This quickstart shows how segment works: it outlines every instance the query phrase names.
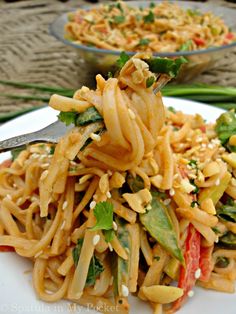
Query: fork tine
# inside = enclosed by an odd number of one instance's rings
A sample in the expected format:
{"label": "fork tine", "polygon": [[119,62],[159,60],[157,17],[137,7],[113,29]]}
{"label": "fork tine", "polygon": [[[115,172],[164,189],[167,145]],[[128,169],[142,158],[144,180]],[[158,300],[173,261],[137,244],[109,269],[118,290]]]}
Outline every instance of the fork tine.
{"label": "fork tine", "polygon": [[19,148],[25,146],[25,145],[40,142],[44,142],[57,143],[60,137],[64,135],[68,130],[72,128],[72,126],[65,126],[65,124],[58,120],[57,121],[51,124],[40,130],[30,133],[24,134],[17,136],[1,141],[0,142],[0,153],[3,152],[11,150],[15,148]]}

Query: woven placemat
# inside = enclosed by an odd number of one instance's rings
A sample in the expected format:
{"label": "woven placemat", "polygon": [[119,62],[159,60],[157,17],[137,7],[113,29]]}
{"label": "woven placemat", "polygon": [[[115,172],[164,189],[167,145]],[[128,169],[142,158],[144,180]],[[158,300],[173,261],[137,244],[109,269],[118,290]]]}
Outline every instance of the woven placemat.
{"label": "woven placemat", "polygon": [[[85,5],[84,1],[72,0],[64,3],[54,0],[30,0],[28,1],[20,1],[12,3],[6,3],[0,0],[0,27],[1,31],[0,42],[0,79],[4,79],[24,82],[39,83],[46,85],[66,87],[76,89],[85,84],[89,84],[90,79],[82,62],[73,48],[68,47],[54,39],[49,33],[48,26],[58,15],[80,5]],[[236,86],[236,48],[218,62],[214,69],[200,75],[196,80],[202,82],[227,86]],[[11,100],[0,97],[0,117],[9,113],[9,118],[20,110],[27,110],[33,106],[40,104],[36,101],[27,101]],[[231,4],[227,2],[219,0],[211,0],[217,5],[225,5],[236,8],[236,4]],[[12,93],[12,87],[0,86],[0,92],[8,93]],[[18,94],[22,93],[22,90],[17,90]],[[16,93],[15,87],[13,92]]]}

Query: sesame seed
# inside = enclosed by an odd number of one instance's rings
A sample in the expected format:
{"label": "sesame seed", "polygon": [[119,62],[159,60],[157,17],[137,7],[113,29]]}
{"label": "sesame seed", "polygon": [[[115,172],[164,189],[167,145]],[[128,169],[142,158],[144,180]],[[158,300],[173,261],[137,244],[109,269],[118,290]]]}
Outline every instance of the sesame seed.
{"label": "sesame seed", "polygon": [[203,148],[206,148],[207,145],[204,143],[200,146]]}
{"label": "sesame seed", "polygon": [[66,222],[65,221],[64,219],[61,225],[60,230],[63,230]]}
{"label": "sesame seed", "polygon": [[215,186],[219,186],[220,184],[220,179],[218,178],[215,182]]}
{"label": "sesame seed", "polygon": [[108,246],[109,249],[112,253],[113,249],[113,248],[110,242],[109,241]]}
{"label": "sesame seed", "polygon": [[169,191],[170,196],[171,196],[175,195],[175,191],[172,187]]}
{"label": "sesame seed", "polygon": [[90,209],[94,209],[96,205],[96,202],[94,201],[93,200],[90,204]]}
{"label": "sesame seed", "polygon": [[196,279],[199,279],[201,275],[201,269],[199,268],[195,271],[195,275],[194,275]]}
{"label": "sesame seed", "polygon": [[66,202],[65,200],[62,206],[62,210],[65,210],[67,208],[68,204],[67,200]]}
{"label": "sesame seed", "polygon": [[135,114],[129,107],[128,112],[130,117],[133,121],[136,117]]}
{"label": "sesame seed", "polygon": [[46,171],[43,171],[41,175],[40,180],[42,180],[46,179],[46,178],[48,174],[48,170],[44,170]]}
{"label": "sesame seed", "polygon": [[187,293],[188,297],[190,297],[190,298],[194,296],[194,292],[195,291],[191,290]]}
{"label": "sesame seed", "polygon": [[172,177],[175,179],[177,179],[179,176],[179,174],[177,173]]}
{"label": "sesame seed", "polygon": [[113,229],[116,231],[118,229],[117,225],[115,221],[113,221],[112,226],[113,224]]}
{"label": "sesame seed", "polygon": [[163,202],[165,206],[166,204],[166,206],[170,204],[171,200],[172,199],[167,198],[169,199],[165,199]]}
{"label": "sesame seed", "polygon": [[31,158],[36,159],[39,157],[39,154],[35,153],[34,152],[31,156]]}
{"label": "sesame seed", "polygon": [[37,202],[38,201],[37,197],[33,196],[30,198],[31,202]]}
{"label": "sesame seed", "polygon": [[17,187],[16,183],[13,183],[13,187],[16,188],[17,188]]}
{"label": "sesame seed", "polygon": [[122,292],[122,296],[124,297],[128,297],[129,293],[129,290],[127,286],[126,285],[122,285],[121,288]]}
{"label": "sesame seed", "polygon": [[208,143],[208,148],[211,149],[215,148],[214,147],[214,146],[211,142],[209,145]]}
{"label": "sesame seed", "polygon": [[7,194],[6,197],[7,199],[12,200],[12,198],[10,194]]}
{"label": "sesame seed", "polygon": [[45,148],[46,152],[50,153],[49,152],[51,151],[51,147],[47,146]]}
{"label": "sesame seed", "polygon": [[100,234],[99,236],[98,234],[94,236],[93,239],[93,245],[96,246],[100,240]]}
{"label": "sesame seed", "polygon": [[106,194],[107,198],[111,198],[111,193],[108,191]]}
{"label": "sesame seed", "polygon": [[217,236],[214,242],[217,243],[219,242],[219,237]]}
{"label": "sesame seed", "polygon": [[152,208],[151,204],[148,204],[146,208],[147,211],[148,209],[148,211],[152,209]]}
{"label": "sesame seed", "polygon": [[22,197],[21,197],[17,200],[16,204],[19,205],[20,205],[22,201]]}
{"label": "sesame seed", "polygon": [[91,133],[90,136],[91,139],[97,142],[101,141],[101,136],[97,134],[93,133]]}
{"label": "sesame seed", "polygon": [[42,154],[39,159],[40,161],[47,157],[47,155],[46,154]]}

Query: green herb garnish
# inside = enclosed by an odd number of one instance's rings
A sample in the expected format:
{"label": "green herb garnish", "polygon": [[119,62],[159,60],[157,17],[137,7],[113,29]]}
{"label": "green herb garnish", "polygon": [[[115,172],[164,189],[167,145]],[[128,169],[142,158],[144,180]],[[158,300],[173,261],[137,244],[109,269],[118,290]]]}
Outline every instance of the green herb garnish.
{"label": "green herb garnish", "polygon": [[155,17],[154,13],[150,10],[148,14],[149,15],[147,15],[143,17],[144,21],[144,23],[153,23],[155,19]]}
{"label": "green herb garnish", "polygon": [[73,124],[75,125],[77,117],[78,117],[78,113],[74,112],[60,112],[58,116],[58,119],[62,122],[66,124],[66,126],[71,125],[69,124]]}
{"label": "green herb garnish", "polygon": [[191,47],[192,43],[192,40],[189,40],[187,41],[183,44],[180,46],[179,51],[189,51]]}
{"label": "green herb garnish", "polygon": [[[104,269],[102,264],[98,258],[94,255],[93,255],[92,259],[91,259],[88,271],[86,282],[86,286],[91,286],[95,284],[96,280],[103,271]],[[77,266],[79,259],[83,243],[83,239],[79,239],[76,245],[72,251],[72,255],[75,266]]]}
{"label": "green herb garnish", "polygon": [[117,64],[120,70],[122,68],[130,58],[124,51],[122,52],[121,52],[120,56],[116,63],[117,63]]}
{"label": "green herb garnish", "polygon": [[190,179],[189,182],[190,180],[190,184],[194,186],[196,188],[190,193],[193,194],[198,194],[199,192],[199,188],[195,183],[194,179]]}
{"label": "green herb garnish", "polygon": [[146,80],[146,86],[147,88],[151,87],[154,83],[156,79],[154,76],[150,76],[152,77],[148,77]]}
{"label": "green herb garnish", "polygon": [[199,203],[196,201],[192,201],[190,206],[193,208],[196,206],[199,206]]}
{"label": "green herb garnish", "polygon": [[142,40],[141,38],[138,44],[139,45],[148,45],[150,43],[150,39],[146,38],[142,38]]}
{"label": "green herb garnish", "polygon": [[113,206],[111,203],[107,202],[103,201],[105,202],[101,202],[97,203],[94,209],[94,215],[96,218],[96,222],[95,226],[90,229],[93,230],[111,230],[113,227]]}
{"label": "green herb garnish", "polygon": [[20,148],[16,148],[12,150],[11,151],[11,158],[13,162],[18,156],[21,152],[21,151],[25,150],[25,147],[21,148],[23,147],[18,147]]}
{"label": "green herb garnish", "polygon": [[154,73],[161,73],[166,74],[172,78],[176,77],[178,75],[180,68],[182,64],[187,63],[187,60],[183,57],[181,57],[176,59],[172,59],[156,57],[154,58],[147,59],[143,60],[149,65],[150,72],[151,71]]}
{"label": "green herb garnish", "polygon": [[114,16],[114,23],[119,24],[123,23],[125,20],[125,16],[121,15],[117,16]]}

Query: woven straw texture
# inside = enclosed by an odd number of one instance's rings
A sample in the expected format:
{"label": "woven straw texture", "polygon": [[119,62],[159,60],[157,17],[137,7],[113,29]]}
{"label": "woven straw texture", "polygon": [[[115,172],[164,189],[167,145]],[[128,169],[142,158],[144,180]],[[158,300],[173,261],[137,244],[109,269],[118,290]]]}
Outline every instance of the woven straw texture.
{"label": "woven straw texture", "polygon": [[[20,1],[12,3],[6,3],[0,0],[0,27],[1,31],[0,42],[0,79],[4,79],[32,83],[40,83],[46,85],[66,87],[76,89],[82,85],[88,83],[90,79],[87,74],[82,62],[73,48],[68,47],[59,42],[50,35],[48,29],[48,25],[59,15],[79,5],[85,5],[84,1],[76,1],[72,0],[64,3],[54,0],[31,0],[27,1]],[[199,76],[196,81],[227,86],[236,86],[236,48],[217,63],[214,69]],[[0,96],[0,116],[9,113],[13,113],[23,109],[26,109],[39,104],[35,101],[10,100]],[[226,5],[230,7],[234,7],[236,13],[236,4],[218,0],[211,0],[217,5]],[[13,87],[0,86],[0,93],[13,93]],[[17,93],[23,93],[20,89]],[[14,94],[17,92],[14,87]]]}

